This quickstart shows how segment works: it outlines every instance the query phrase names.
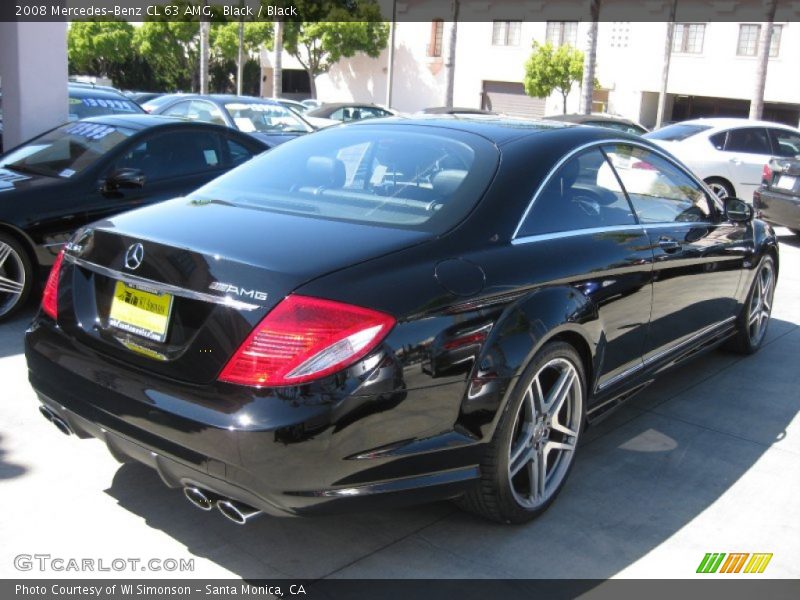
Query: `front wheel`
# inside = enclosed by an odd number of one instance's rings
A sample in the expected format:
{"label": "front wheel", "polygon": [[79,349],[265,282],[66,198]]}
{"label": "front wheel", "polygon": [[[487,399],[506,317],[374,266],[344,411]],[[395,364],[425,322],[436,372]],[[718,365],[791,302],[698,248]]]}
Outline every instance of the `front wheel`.
{"label": "front wheel", "polygon": [[579,355],[571,345],[563,342],[550,342],[536,354],[520,379],[505,409],[481,466],[480,485],[460,499],[460,505],[465,509],[495,521],[507,523],[521,523],[531,520],[548,508],[562,488],[571,469],[583,425],[586,400],[586,384],[583,365]]}
{"label": "front wheel", "polygon": [[711,190],[719,199],[723,200],[728,197],[733,197],[735,192],[731,184],[722,178],[715,177],[711,177],[704,180]]}
{"label": "front wheel", "polygon": [[33,267],[26,251],[16,239],[4,233],[0,233],[0,321],[8,319],[24,305],[30,295],[33,285]]}
{"label": "front wheel", "polygon": [[761,347],[765,338],[771,313],[776,281],[775,263],[771,256],[767,255],[761,261],[756,271],[753,283],[743,310],[737,321],[736,333],[730,344],[734,350],[744,354],[753,354]]}

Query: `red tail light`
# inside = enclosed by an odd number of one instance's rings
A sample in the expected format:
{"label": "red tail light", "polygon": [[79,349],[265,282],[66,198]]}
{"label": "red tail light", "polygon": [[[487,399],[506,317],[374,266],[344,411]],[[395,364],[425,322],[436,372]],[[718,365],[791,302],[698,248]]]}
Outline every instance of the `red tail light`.
{"label": "red tail light", "polygon": [[63,249],[57,256],[49,274],[45,287],[42,300],[42,310],[53,319],[57,321],[58,313],[58,307],[57,303],[58,295],[58,285],[60,272],[63,260]]}
{"label": "red tail light", "polygon": [[251,386],[277,386],[294,385],[323,377],[350,365],[373,350],[395,324],[395,320],[387,314],[343,303],[291,294],[277,305],[258,325],[226,365],[219,377],[221,381]]}
{"label": "red tail light", "polygon": [[772,181],[773,173],[768,163],[763,166],[762,172],[762,182],[764,182],[768,185],[770,185]]}

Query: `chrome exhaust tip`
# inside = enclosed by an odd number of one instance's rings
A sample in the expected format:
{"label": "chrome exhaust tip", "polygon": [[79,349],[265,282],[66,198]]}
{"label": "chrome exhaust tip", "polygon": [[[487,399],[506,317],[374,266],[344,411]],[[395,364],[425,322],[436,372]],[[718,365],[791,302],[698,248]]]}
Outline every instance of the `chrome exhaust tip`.
{"label": "chrome exhaust tip", "polygon": [[240,525],[244,525],[250,520],[263,514],[263,512],[257,509],[242,503],[228,499],[216,501],[216,506],[223,515],[230,520]]}
{"label": "chrome exhaust tip", "polygon": [[73,434],[71,427],[62,418],[58,416],[50,409],[43,405],[40,405],[39,411],[45,419],[52,423],[59,431],[68,436]]}
{"label": "chrome exhaust tip", "polygon": [[183,492],[186,498],[196,507],[208,512],[213,509],[215,504],[216,496],[211,493],[194,486],[187,486],[183,488]]}

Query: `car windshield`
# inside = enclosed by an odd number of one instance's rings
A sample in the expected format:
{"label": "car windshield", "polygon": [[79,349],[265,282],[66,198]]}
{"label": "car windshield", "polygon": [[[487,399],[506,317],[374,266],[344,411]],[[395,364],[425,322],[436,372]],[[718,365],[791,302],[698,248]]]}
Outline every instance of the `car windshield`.
{"label": "car windshield", "polygon": [[70,96],[68,105],[69,119],[73,121],[91,117],[112,114],[135,114],[144,112],[139,106],[130,100],[122,97],[116,98],[96,96],[74,97]]}
{"label": "car windshield", "polygon": [[449,131],[447,136],[409,128],[375,128],[360,126],[335,130],[328,129],[277,147],[210,183],[189,196],[195,202],[219,201],[276,212],[402,228],[442,234],[461,221],[481,198],[497,167],[499,157],[496,148],[483,138],[467,133]]}
{"label": "car windshield", "polygon": [[279,104],[263,103],[252,101],[237,101],[224,104],[225,108],[233,119],[238,129],[245,132],[280,133],[306,133],[313,130],[308,126],[291,111]]}
{"label": "car windshield", "polygon": [[682,141],[703,131],[711,129],[710,125],[688,124],[682,124],[678,123],[664,127],[655,131],[645,134],[643,137],[650,139],[654,139],[666,141]]}
{"label": "car windshield", "polygon": [[78,122],[64,125],[34,139],[0,159],[0,167],[24,173],[54,177],[69,178],[93,165],[99,158],[133,134],[133,130],[90,122]]}

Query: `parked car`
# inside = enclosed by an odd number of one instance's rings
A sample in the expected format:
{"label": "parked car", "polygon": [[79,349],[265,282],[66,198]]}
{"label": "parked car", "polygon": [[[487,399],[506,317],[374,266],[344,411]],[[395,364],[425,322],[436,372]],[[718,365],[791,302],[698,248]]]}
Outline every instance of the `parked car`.
{"label": "parked car", "polygon": [[593,113],[588,115],[582,114],[567,114],[547,116],[543,119],[591,126],[604,127],[638,135],[643,135],[649,131],[640,124],[620,116],[602,113]]}
{"label": "parked car", "polygon": [[[501,522],[524,522],[543,512],[567,479],[584,426],[648,385],[656,375],[727,339],[743,352],[755,352],[764,340],[778,268],[778,248],[773,231],[741,200],[718,201],[688,169],[653,143],[623,132],[531,122],[443,117],[363,121],[318,132],[269,151],[183,198],[103,220],[77,232],[52,269],[39,313],[26,336],[27,367],[44,415],[64,432],[101,438],[117,458],[147,463],[194,504],[243,524],[259,514],[302,514],[454,498],[471,511]],[[596,177],[607,158],[635,152],[669,183],[660,196],[641,194],[622,172],[616,189],[598,185]]]}
{"label": "parked car", "polygon": [[223,125],[251,135],[266,143],[269,148],[316,130],[301,117],[273,100],[255,97],[213,94],[209,95],[184,94],[154,109],[151,113]]}
{"label": "parked car", "polygon": [[292,110],[296,112],[301,115],[305,114],[307,111],[311,110],[311,107],[302,103],[294,100],[283,98],[274,99],[283,106]]}
{"label": "parked car", "polygon": [[761,181],[761,174],[764,164],[773,155],[784,157],[800,153],[800,130],[782,124],[737,118],[705,118],[680,122],[649,133],[644,136],[671,152],[680,159],[705,181],[720,198],[734,196],[750,202]]}
{"label": "parked car", "polygon": [[754,192],[753,199],[754,207],[761,218],[770,223],[790,228],[796,235],[800,236],[800,148],[796,155],[792,157],[774,157],[763,167],[761,187]]}
{"label": "parked car", "polygon": [[315,99],[308,98],[310,99],[305,99],[301,101],[301,104],[313,109],[322,106],[323,103],[319,100]]}
{"label": "parked car", "polygon": [[339,122],[348,122],[366,119],[395,116],[397,112],[373,104],[365,103],[329,103],[307,111],[304,116],[307,118],[319,118],[331,120]]}
{"label": "parked car", "polygon": [[89,84],[68,83],[68,117],[70,121],[105,115],[122,114],[141,114],[145,112],[137,103],[111,88],[93,86]]}
{"label": "parked car", "polygon": [[145,101],[141,105],[144,111],[148,113],[152,113],[161,107],[169,103],[171,103],[176,99],[186,97],[187,94],[179,92],[175,92],[177,93],[163,94]]}
{"label": "parked car", "polygon": [[60,249],[75,229],[97,219],[187,193],[267,148],[265,144],[248,136],[222,127],[146,115],[109,115],[61,125],[0,157],[0,320],[9,317],[26,302],[36,282],[37,268],[51,266]]}
{"label": "parked car", "polygon": [[128,97],[140,105],[165,95],[163,92],[149,92],[130,91],[123,93]]}
{"label": "parked car", "polygon": [[282,99],[276,99],[276,101],[286,108],[296,113],[302,118],[316,129],[320,129],[331,126],[340,124],[340,121],[333,120],[333,119],[309,116],[307,114],[312,108],[301,103],[292,100]]}

